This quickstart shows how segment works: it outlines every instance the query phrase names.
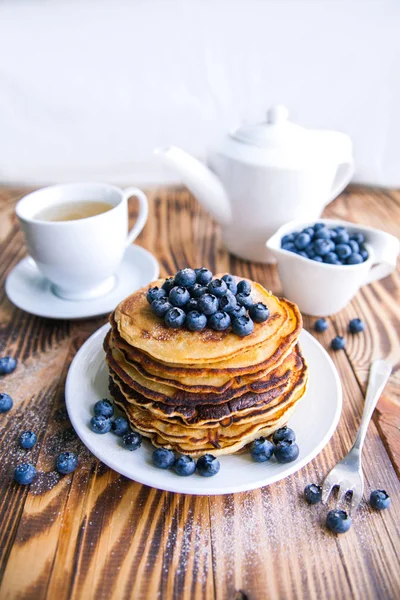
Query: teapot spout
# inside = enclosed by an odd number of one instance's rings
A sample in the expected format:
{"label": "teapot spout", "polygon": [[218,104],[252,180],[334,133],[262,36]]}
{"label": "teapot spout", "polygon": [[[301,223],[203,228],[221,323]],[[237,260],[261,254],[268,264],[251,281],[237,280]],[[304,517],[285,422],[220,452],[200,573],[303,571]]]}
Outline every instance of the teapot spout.
{"label": "teapot spout", "polygon": [[214,217],[216,221],[222,225],[227,225],[231,220],[231,210],[229,200],[225,190],[219,178],[205,165],[178,147],[171,146],[166,148],[159,148],[154,151],[166,165],[170,166],[178,172],[183,182],[209,213]]}

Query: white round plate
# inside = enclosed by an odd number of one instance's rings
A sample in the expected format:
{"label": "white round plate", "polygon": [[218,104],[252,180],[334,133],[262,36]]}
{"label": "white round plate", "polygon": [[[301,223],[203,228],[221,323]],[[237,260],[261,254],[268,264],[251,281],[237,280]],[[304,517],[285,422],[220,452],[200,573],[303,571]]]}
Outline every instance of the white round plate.
{"label": "white round plate", "polygon": [[314,458],[326,445],[336,428],[340,417],[342,404],[342,388],[337,371],[328,354],[316,340],[304,330],[300,337],[301,347],[309,366],[309,387],[304,398],[300,401],[294,415],[290,421],[290,426],[295,430],[300,450],[298,460],[288,464],[277,464],[273,457],[268,463],[255,463],[248,453],[220,457],[221,471],[213,478],[205,478],[197,474],[187,477],[181,477],[170,471],[156,468],[151,461],[153,446],[146,439],[138,450],[131,452],[121,447],[121,439],[111,433],[100,435],[90,431],[89,424],[93,406],[97,400],[110,396],[108,390],[108,375],[102,343],[110,325],[106,324],[94,333],[79,350],[70,367],[66,383],[66,404],[69,416],[76,433],[91,452],[106,465],[132,480],[160,489],[180,493],[209,495],[241,492],[268,485],[284,478],[300,469]]}
{"label": "white round plate", "polygon": [[126,250],[121,263],[115,275],[116,282],[112,290],[103,296],[83,301],[74,301],[62,299],[53,293],[50,281],[41,274],[32,258],[26,257],[16,265],[7,278],[5,287],[8,298],[19,308],[29,313],[42,317],[58,319],[77,319],[88,318],[106,314],[112,311],[118,303],[130,294],[157,278],[159,274],[159,265],[154,256],[148,251],[138,245],[131,245]]}

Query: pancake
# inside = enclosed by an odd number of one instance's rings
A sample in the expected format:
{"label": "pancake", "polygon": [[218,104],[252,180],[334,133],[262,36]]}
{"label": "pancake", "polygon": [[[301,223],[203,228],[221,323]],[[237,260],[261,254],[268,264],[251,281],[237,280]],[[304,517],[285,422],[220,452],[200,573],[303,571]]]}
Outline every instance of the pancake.
{"label": "pancake", "polygon": [[[252,298],[254,302],[263,302],[270,309],[270,317],[264,323],[255,323],[254,330],[251,334],[243,338],[239,337],[229,330],[217,331],[207,328],[195,334],[185,329],[170,329],[161,320],[154,316],[146,299],[147,286],[136,292],[118,305],[114,313],[114,318],[118,332],[122,339],[131,346],[140,350],[158,361],[162,361],[168,364],[189,365],[212,365],[227,359],[233,358],[248,349],[256,349],[266,344],[267,340],[271,342],[272,347],[269,356],[284,343],[280,331],[286,322],[285,301],[278,299],[257,283],[252,283]],[[297,309],[296,321],[301,330],[301,316]],[[162,286],[163,280],[156,280],[153,285]]]}

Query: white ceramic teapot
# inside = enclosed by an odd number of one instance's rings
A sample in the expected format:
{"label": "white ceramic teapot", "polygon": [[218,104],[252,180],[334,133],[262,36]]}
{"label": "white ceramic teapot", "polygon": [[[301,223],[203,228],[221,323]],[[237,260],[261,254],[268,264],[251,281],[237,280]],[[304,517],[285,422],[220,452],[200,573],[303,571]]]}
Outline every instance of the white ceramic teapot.
{"label": "white ceramic teapot", "polygon": [[335,131],[309,130],[289,122],[287,109],[282,106],[273,106],[268,112],[265,122],[244,126],[224,137],[208,158],[209,168],[182,150],[173,146],[155,151],[165,163],[176,169],[184,183],[206,209],[222,226],[223,239],[230,252],[245,259],[264,262],[274,262],[274,258],[265,246],[265,242],[282,224],[296,219],[313,220],[318,218],[326,205],[338,195],[349,182],[354,170],[351,139],[346,135]]}

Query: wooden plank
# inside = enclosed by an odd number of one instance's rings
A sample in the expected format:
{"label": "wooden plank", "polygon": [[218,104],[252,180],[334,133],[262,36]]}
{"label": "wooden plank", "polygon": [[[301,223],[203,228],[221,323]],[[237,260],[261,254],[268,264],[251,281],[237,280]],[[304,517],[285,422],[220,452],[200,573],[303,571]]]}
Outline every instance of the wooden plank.
{"label": "wooden plank", "polygon": [[[398,304],[400,284],[398,275],[363,289],[350,306],[330,320],[329,330],[317,337],[326,348],[334,334],[344,332],[350,317],[361,316],[368,324],[367,333],[349,338],[346,352],[331,353],[344,382],[344,411],[337,431],[328,447],[309,465],[295,475],[268,488],[244,494],[205,498],[167,494],[126,480],[97,461],[75,440],[65,415],[62,390],[67,367],[78,346],[104,321],[100,319],[75,323],[51,321],[31,317],[12,307],[2,291],[0,298],[0,348],[20,357],[19,370],[1,381],[2,390],[12,392],[17,406],[7,415],[1,415],[0,452],[2,467],[0,474],[0,598],[71,599],[90,598],[210,598],[243,600],[269,597],[288,598],[394,598],[400,595],[398,535],[400,489],[393,465],[399,466],[396,412],[398,405]],[[348,535],[336,538],[321,527],[326,509],[307,507],[302,498],[302,490],[309,481],[318,481],[350,447],[361,415],[368,366],[375,353],[392,357],[397,369],[381,403],[379,419],[369,428],[365,451],[366,492],[378,486],[389,490],[394,500],[391,510],[381,514],[371,512],[365,500]],[[172,188],[150,192],[150,219],[138,242],[158,256],[163,276],[187,264],[208,266],[215,272],[225,270],[256,279],[277,294],[281,288],[275,267],[243,261],[227,254],[222,245],[220,231],[185,189]],[[353,188],[329,206],[328,215],[376,225],[398,235],[400,207],[400,193]],[[3,282],[7,272],[23,255],[22,240],[12,213],[14,202],[23,194],[22,190],[0,191],[7,218],[1,221],[2,262],[0,272]],[[11,482],[12,470],[21,453],[16,446],[18,431],[35,426],[40,439],[32,455],[43,475],[28,491]],[[75,473],[59,481],[53,471],[54,455],[62,443],[78,449],[81,464]],[[311,330],[314,319],[305,317],[305,326]]]}

